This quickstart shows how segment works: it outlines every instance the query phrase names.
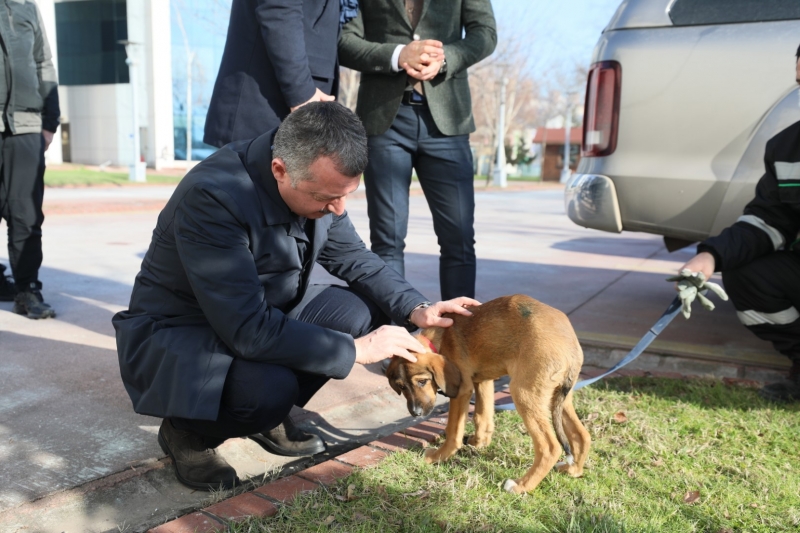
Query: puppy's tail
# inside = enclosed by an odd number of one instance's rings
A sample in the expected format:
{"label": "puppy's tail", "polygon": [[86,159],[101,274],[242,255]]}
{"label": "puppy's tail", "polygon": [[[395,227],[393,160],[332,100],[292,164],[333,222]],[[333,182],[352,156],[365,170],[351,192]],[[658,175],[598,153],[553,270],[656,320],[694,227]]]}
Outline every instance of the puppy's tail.
{"label": "puppy's tail", "polygon": [[565,462],[570,465],[573,464],[574,460],[569,443],[563,428],[563,407],[564,401],[571,391],[574,383],[572,376],[567,376],[562,384],[555,390],[552,405],[552,421],[557,438],[563,449],[566,455]]}

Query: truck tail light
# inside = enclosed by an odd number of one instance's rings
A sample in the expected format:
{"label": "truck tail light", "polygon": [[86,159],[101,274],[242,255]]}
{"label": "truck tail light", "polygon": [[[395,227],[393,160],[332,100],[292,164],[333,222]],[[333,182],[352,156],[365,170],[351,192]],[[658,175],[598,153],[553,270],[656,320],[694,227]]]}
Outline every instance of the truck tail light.
{"label": "truck tail light", "polygon": [[621,82],[621,65],[615,61],[603,61],[591,65],[588,75],[585,105],[585,115],[583,129],[583,141],[582,156],[587,157],[607,156],[613,153],[616,147],[618,129]]}

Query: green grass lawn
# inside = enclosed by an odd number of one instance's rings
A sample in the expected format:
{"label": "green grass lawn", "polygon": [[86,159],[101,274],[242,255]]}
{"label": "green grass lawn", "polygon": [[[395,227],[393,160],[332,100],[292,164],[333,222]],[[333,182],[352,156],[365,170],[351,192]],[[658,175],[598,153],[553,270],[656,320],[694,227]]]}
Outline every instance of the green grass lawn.
{"label": "green grass lawn", "polygon": [[594,440],[583,479],[575,479],[555,473],[549,474],[535,491],[521,497],[503,492],[500,487],[505,479],[519,477],[533,462],[533,447],[516,412],[497,414],[497,432],[491,446],[481,451],[465,447],[449,463],[433,466],[423,463],[420,449],[393,453],[377,467],[358,471],[335,486],[302,495],[272,518],[248,521],[231,527],[234,533],[339,531],[354,532],[641,532],[708,532],[712,533],[800,531],[800,405],[772,405],[761,400],[753,389],[725,385],[716,381],[618,378],[588,387],[576,393],[575,405]]}
{"label": "green grass lawn", "polygon": [[[46,186],[57,187],[68,187],[89,186],[106,185],[110,184],[115,185],[143,185],[139,183],[130,182],[128,173],[112,172],[105,172],[80,168],[66,170],[62,169],[46,169],[44,180]],[[153,184],[178,183],[182,177],[176,176],[155,175],[147,174],[147,184]]]}

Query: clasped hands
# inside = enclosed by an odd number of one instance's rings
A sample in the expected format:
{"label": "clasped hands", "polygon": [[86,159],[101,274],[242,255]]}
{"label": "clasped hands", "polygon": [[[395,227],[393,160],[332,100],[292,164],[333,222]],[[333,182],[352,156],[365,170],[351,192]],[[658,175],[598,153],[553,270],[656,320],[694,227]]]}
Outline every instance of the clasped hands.
{"label": "clasped hands", "polygon": [[[426,347],[421,344],[403,327],[385,325],[362,337],[355,339],[356,355],[356,362],[362,364],[375,363],[393,356],[402,357],[413,362],[417,361],[413,353],[422,353],[426,351]],[[420,328],[435,327],[450,327],[453,323],[453,319],[441,316],[446,313],[453,313],[468,316],[472,314],[468,308],[472,306],[477,306],[481,303],[468,297],[461,297],[450,300],[438,302],[426,308],[420,308],[413,311],[409,319],[413,324]]]}
{"label": "clasped hands", "polygon": [[404,46],[399,55],[398,60],[398,64],[410,77],[422,81],[427,81],[433,79],[439,72],[442,66],[445,56],[442,42],[428,39],[429,40],[415,40]]}

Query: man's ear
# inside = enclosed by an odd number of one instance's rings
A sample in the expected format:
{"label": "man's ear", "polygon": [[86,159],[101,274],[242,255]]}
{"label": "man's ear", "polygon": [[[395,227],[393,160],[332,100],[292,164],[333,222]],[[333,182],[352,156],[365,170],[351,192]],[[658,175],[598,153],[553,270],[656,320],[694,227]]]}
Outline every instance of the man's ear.
{"label": "man's ear", "polygon": [[282,182],[289,179],[284,161],[280,158],[273,158],[271,165],[272,172],[275,178],[278,182]]}
{"label": "man's ear", "polygon": [[457,396],[462,380],[461,373],[457,366],[452,363],[439,354],[431,354],[430,367],[434,377],[436,384],[446,397],[453,398]]}

